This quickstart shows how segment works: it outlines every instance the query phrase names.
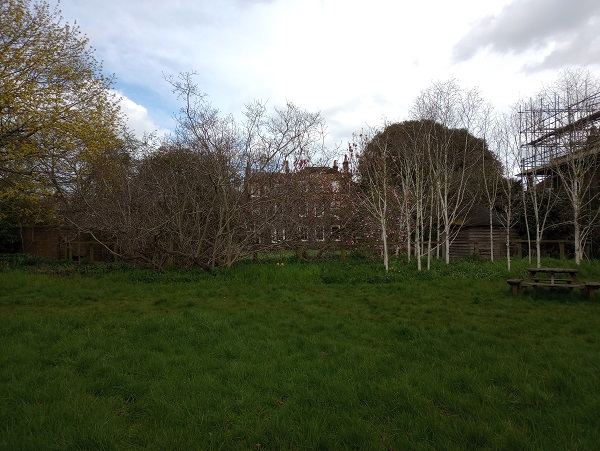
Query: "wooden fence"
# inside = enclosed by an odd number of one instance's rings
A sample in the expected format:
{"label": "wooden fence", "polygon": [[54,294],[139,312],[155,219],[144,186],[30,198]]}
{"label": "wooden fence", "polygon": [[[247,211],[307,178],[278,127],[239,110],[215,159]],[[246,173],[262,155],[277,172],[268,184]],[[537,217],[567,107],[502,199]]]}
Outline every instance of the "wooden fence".
{"label": "wooden fence", "polygon": [[[28,253],[46,258],[64,259],[93,262],[97,261],[112,262],[118,261],[118,248],[117,243],[110,243],[106,246],[89,239],[80,240],[74,239],[66,240],[59,230],[50,228],[25,228],[21,234],[23,243],[20,252]],[[289,242],[281,243],[283,244],[273,252],[284,250],[298,252],[299,257],[303,257],[302,252],[307,251],[325,252],[330,253],[335,252],[344,260],[349,252],[362,251],[366,250],[377,255],[382,246],[380,242],[366,242],[358,244],[345,244],[340,241],[331,241],[319,243],[303,242]],[[470,255],[478,255],[484,258],[490,258],[490,242],[483,236],[475,237],[472,233],[467,240],[459,240],[451,245],[451,258],[455,259]],[[553,257],[563,259],[574,258],[574,242],[569,240],[542,240],[542,257]],[[511,243],[511,256],[527,257],[530,249],[533,258],[536,251],[534,242],[529,246],[527,240],[513,239]],[[389,243],[390,255],[394,255],[397,249],[399,253],[405,253],[407,248],[406,243],[393,243]],[[494,254],[496,258],[506,258],[506,246],[499,246],[500,242],[494,242]],[[585,257],[592,259],[598,255],[598,248],[588,244],[585,250]],[[435,258],[437,242],[432,242],[432,256]],[[422,247],[426,256],[428,243],[424,242]],[[172,258],[169,263],[177,263]],[[443,249],[440,249],[440,255],[443,256]],[[414,253],[414,244],[412,248]]]}

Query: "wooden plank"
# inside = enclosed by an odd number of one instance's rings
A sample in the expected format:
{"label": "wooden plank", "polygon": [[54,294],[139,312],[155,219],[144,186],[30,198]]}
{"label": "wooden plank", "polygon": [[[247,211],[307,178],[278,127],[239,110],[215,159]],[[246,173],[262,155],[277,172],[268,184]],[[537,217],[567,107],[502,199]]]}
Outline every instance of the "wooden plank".
{"label": "wooden plank", "polygon": [[571,289],[576,288],[581,289],[587,286],[584,284],[570,284],[562,283],[556,284],[558,283],[536,282],[522,282],[521,285],[523,287],[531,286],[532,287],[539,287],[562,288],[566,288]]}
{"label": "wooden plank", "polygon": [[570,279],[571,280],[561,279],[543,279],[535,278],[532,280],[527,280],[527,283],[535,284],[539,284],[543,283],[545,284],[560,285],[577,285],[581,284],[577,281]]}
{"label": "wooden plank", "polygon": [[579,270],[574,268],[527,268],[527,270],[531,273],[569,273],[574,274],[579,272]]}

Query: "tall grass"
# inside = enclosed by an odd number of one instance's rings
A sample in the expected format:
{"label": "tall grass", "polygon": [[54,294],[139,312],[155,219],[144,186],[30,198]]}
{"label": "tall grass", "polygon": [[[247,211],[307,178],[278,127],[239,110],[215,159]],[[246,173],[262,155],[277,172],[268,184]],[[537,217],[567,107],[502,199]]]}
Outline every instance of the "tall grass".
{"label": "tall grass", "polygon": [[[0,273],[0,443],[2,449],[487,449],[595,449],[600,440],[598,421],[600,410],[600,302],[564,292],[511,297],[505,279],[526,273],[527,261],[516,260],[512,274],[507,273],[503,262],[464,261],[448,266],[436,263],[432,271],[419,272],[403,260],[395,262],[387,275],[379,265],[357,260],[305,263],[288,260],[282,266],[268,260],[212,274],[174,269],[160,273],[121,266],[5,265]],[[583,280],[600,280],[600,264],[593,262],[581,267]],[[564,266],[564,262],[547,261],[545,266]]]}

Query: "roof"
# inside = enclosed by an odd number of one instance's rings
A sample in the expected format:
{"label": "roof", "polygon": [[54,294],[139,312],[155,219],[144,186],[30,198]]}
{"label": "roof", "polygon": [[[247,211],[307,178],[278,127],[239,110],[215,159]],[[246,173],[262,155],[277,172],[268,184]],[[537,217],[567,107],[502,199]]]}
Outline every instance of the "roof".
{"label": "roof", "polygon": [[[467,214],[462,219],[461,223],[463,227],[490,227],[490,215],[489,208],[482,204],[476,203],[471,208]],[[498,214],[494,211],[492,211],[492,226],[496,226],[501,227],[503,224]]]}

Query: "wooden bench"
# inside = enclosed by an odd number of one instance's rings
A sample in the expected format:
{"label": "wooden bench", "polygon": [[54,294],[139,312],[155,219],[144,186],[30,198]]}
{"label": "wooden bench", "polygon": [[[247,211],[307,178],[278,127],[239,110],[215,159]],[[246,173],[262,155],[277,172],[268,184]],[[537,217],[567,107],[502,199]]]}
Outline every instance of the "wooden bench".
{"label": "wooden bench", "polygon": [[512,294],[515,295],[521,293],[522,295],[527,287],[533,287],[534,291],[534,298],[537,298],[538,290],[540,287],[553,289],[557,288],[570,290],[577,289],[581,291],[582,296],[587,295],[588,298],[595,298],[595,294],[596,290],[600,289],[600,282],[583,282],[579,280],[577,276],[578,270],[571,268],[528,268],[529,276],[525,279],[508,279],[507,282],[511,288]]}
{"label": "wooden bench", "polygon": [[581,290],[581,293],[584,294],[588,292],[585,284],[577,283],[573,283],[573,281],[563,280],[555,280],[551,282],[546,280],[539,279],[532,281],[523,281],[520,285],[522,292],[524,291],[526,287],[534,287],[534,298],[537,298],[538,288],[542,287],[546,287],[552,289],[560,288],[561,289],[567,289],[570,291],[573,289],[577,289]]}
{"label": "wooden bench", "polygon": [[600,288],[600,283],[598,282],[586,282],[585,285],[588,297],[591,299],[595,298],[595,293],[596,289]]}
{"label": "wooden bench", "polygon": [[520,285],[521,292],[523,293],[527,287],[534,287],[534,297],[537,298],[538,290],[541,287],[546,287],[552,289],[558,288],[571,290],[575,288],[580,289],[583,295],[587,292],[585,284],[578,280],[578,269],[572,268],[528,268],[528,276]]}
{"label": "wooden bench", "polygon": [[513,296],[518,294],[520,289],[521,289],[521,284],[523,281],[523,279],[508,279],[507,282],[510,285]]}

